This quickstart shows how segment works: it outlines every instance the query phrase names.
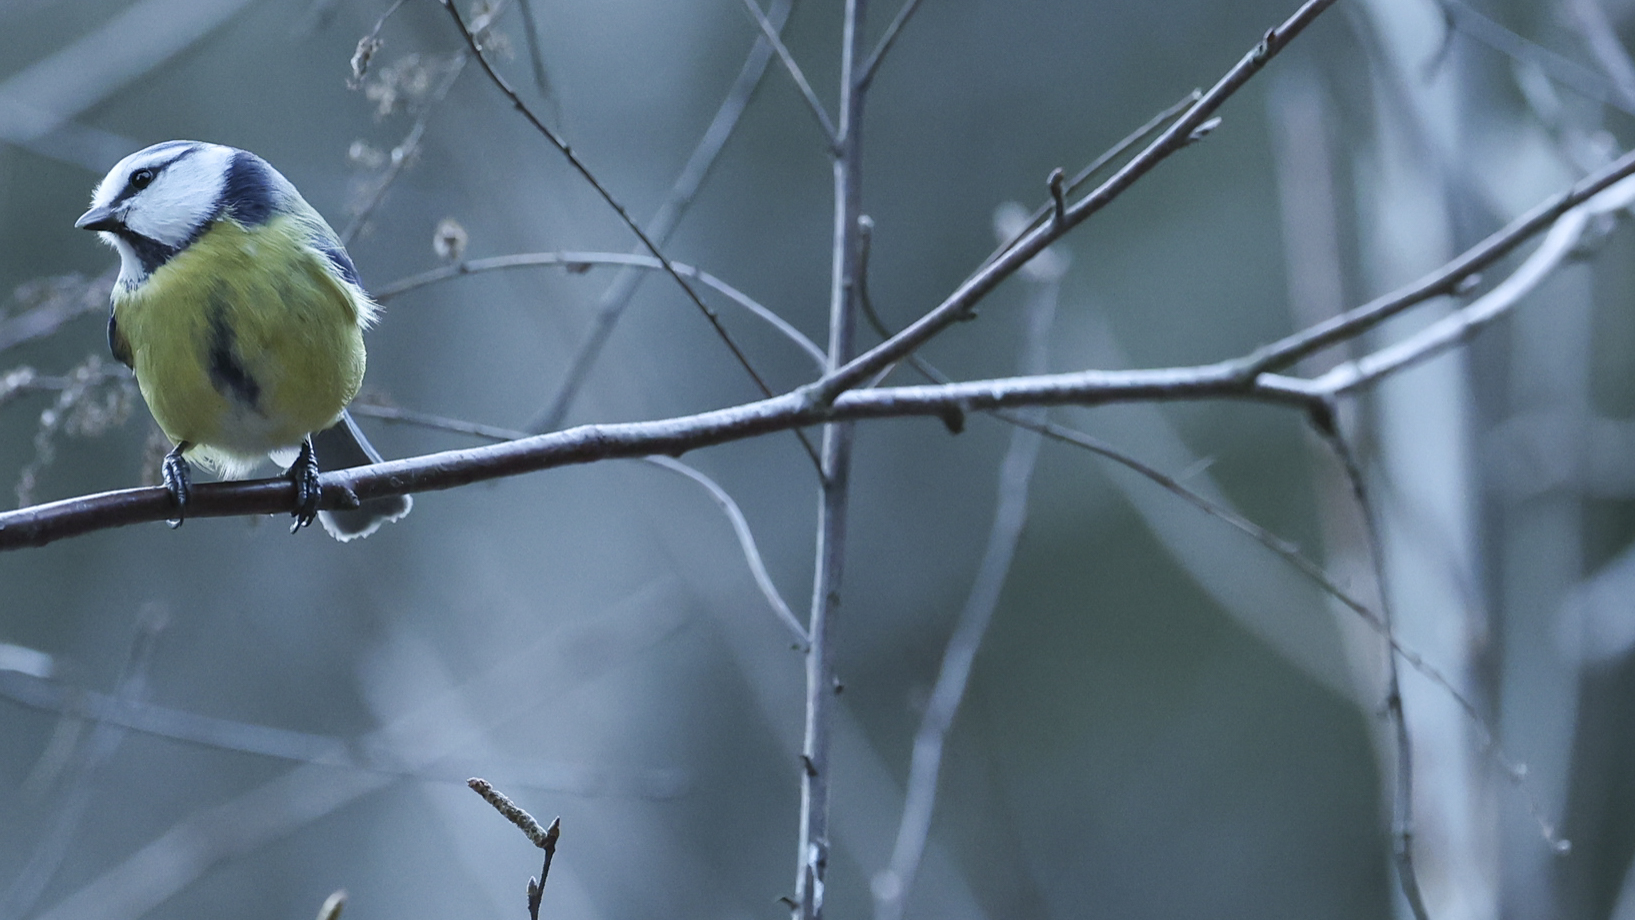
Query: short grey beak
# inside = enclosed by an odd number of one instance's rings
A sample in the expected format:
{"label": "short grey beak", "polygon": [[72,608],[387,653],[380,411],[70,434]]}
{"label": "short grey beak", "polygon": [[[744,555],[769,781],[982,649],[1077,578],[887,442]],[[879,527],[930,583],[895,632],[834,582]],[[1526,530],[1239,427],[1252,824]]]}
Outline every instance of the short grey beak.
{"label": "short grey beak", "polygon": [[75,222],[75,228],[96,231],[110,231],[118,229],[121,225],[112,208],[104,207],[91,208]]}

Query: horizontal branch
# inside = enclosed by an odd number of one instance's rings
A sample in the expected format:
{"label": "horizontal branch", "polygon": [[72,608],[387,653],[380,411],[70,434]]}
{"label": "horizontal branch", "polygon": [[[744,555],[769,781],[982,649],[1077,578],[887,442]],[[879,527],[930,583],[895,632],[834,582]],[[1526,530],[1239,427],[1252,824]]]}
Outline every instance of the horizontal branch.
{"label": "horizontal branch", "polygon": [[[695,449],[832,421],[918,416],[958,419],[967,411],[1038,405],[1243,398],[1318,410],[1323,401],[1307,392],[1305,382],[1268,374],[1247,383],[1230,362],[1198,367],[1127,371],[1095,371],[987,380],[944,385],[882,388],[845,393],[830,406],[817,405],[795,393],[693,415],[642,422],[587,425],[502,444],[442,452],[322,474],[322,509],[350,509],[363,499],[447,489],[547,469],[611,459],[663,455],[678,456]],[[139,523],[167,520],[176,514],[169,493],[159,486],[87,495],[0,513],[0,551],[41,545],[75,535]],[[294,504],[293,484],[282,478],[194,485],[187,514],[191,518],[286,513]]]}

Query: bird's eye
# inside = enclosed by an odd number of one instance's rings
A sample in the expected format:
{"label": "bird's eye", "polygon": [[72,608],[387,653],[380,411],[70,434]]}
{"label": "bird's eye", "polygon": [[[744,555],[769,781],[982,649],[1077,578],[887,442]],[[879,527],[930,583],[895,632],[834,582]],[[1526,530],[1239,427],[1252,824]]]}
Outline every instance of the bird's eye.
{"label": "bird's eye", "polygon": [[129,184],[134,188],[139,190],[147,187],[154,179],[156,175],[154,170],[147,168],[143,168],[135,171],[129,176]]}

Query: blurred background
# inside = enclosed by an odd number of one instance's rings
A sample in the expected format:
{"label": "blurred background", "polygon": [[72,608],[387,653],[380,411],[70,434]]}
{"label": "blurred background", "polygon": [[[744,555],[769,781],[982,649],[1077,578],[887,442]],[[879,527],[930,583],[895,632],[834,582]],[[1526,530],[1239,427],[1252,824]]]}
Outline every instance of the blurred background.
{"label": "blurred background", "polygon": [[[106,531],[0,557],[0,918],[308,918],[335,888],[351,892],[346,917],[520,916],[538,852],[462,783],[479,774],[564,831],[541,911],[547,918],[784,917],[795,871],[803,667],[712,492],[669,468],[620,460],[418,496],[413,516],[349,546],[269,520],[216,519]],[[1006,494],[1028,511],[947,746],[926,857],[904,903],[909,917],[1377,917],[1403,913],[1390,862],[1393,773],[1378,638],[1262,546],[1132,473],[1076,448],[1046,442],[1031,463],[1005,423],[977,416],[958,437],[927,418],[860,427],[840,620],[829,916],[868,917],[897,832],[914,735]],[[1476,342],[1348,401],[1341,418],[1366,471],[1401,636],[1477,704],[1484,726],[1412,669],[1402,679],[1416,756],[1416,861],[1434,918],[1633,916],[1635,539],[1634,239],[1609,219],[1576,259]],[[385,22],[361,80],[348,62],[389,5],[377,0],[2,0],[0,11],[0,480],[22,505],[154,481],[156,428],[104,344],[112,253],[73,225],[97,179],[125,153],[168,138],[210,139],[263,154],[342,232],[366,285],[378,293],[452,261],[533,252],[630,252],[630,233],[467,59],[446,10],[411,0]],[[922,352],[961,380],[1015,374],[1031,344],[1053,370],[1182,365],[1227,358],[1416,279],[1620,152],[1635,126],[1635,5],[1621,0],[1342,0],[1221,111],[1223,126],[1158,169]],[[1008,202],[1037,207],[1052,167],[1074,172],[1196,86],[1208,86],[1297,5],[1293,0],[939,2],[917,12],[872,86],[863,133],[872,304],[894,329],[933,306],[991,251]],[[826,342],[832,210],[829,159],[815,121],[740,2],[512,0],[489,35],[497,65],[639,221],[673,224],[664,247]],[[681,415],[756,398],[746,375],[670,280],[578,265],[476,273],[395,294],[370,337],[364,404],[514,429]],[[1221,403],[1051,410],[1051,419],[1106,439],[1294,542],[1361,598],[1377,603],[1365,532],[1335,459],[1289,410]],[[804,621],[810,587],[817,482],[797,439],[782,433],[683,457],[737,503],[775,587]],[[716,290],[703,292],[775,390],[812,379],[812,357]],[[799,0],[782,34],[832,112],[842,3]],[[388,458],[482,443],[451,431],[370,417],[360,421]],[[1382,345],[1457,307],[1429,303],[1359,344]],[[1528,771],[1518,784],[1489,758],[1489,730]],[[755,89],[736,121],[721,112],[734,87]],[[871,44],[897,9],[877,2],[869,12]],[[671,187],[690,171],[699,189],[682,210]],[[1031,487],[999,486],[1007,454]],[[570,375],[588,336],[607,346]]]}

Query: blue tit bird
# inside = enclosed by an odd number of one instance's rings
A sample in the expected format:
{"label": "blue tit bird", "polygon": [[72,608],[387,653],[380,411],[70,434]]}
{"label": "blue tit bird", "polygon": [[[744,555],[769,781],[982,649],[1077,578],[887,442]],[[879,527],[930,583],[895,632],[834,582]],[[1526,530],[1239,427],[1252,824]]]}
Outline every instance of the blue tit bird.
{"label": "blue tit bird", "polygon": [[132,369],[151,413],[174,447],[163,460],[162,477],[177,506],[177,525],[185,515],[191,482],[190,459],[229,479],[243,477],[267,456],[284,465],[296,488],[293,532],[316,518],[341,541],[363,536],[410,511],[409,496],[370,499],[355,509],[319,512],[319,460],[336,469],[380,461],[345,409],[358,391],[366,368],[362,333],[378,314],[339,238],[289,181],[259,156],[241,149],[195,141],[172,141],[148,147],[121,160],[95,188],[91,207],[75,225],[95,232],[120,255],[120,272],[112,294],[107,340],[115,357]]}

